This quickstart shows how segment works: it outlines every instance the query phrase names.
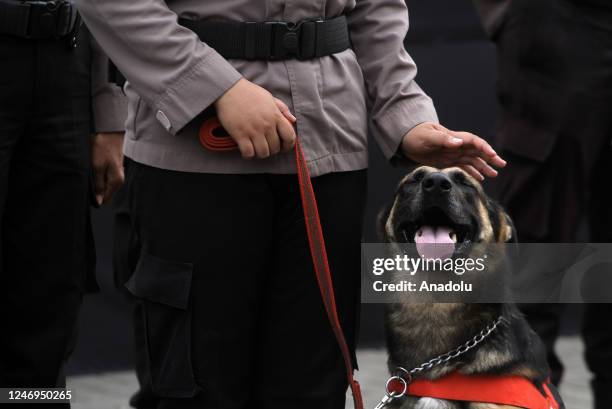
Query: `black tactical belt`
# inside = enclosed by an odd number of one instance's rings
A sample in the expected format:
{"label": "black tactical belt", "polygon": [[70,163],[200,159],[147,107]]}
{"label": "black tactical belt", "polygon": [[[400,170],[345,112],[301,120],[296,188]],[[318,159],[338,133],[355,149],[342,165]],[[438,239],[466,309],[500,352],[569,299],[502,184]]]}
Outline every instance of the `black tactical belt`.
{"label": "black tactical belt", "polygon": [[327,20],[304,20],[298,23],[271,21],[273,22],[247,22],[204,20],[205,21],[180,19],[179,24],[195,32],[203,42],[212,47],[224,57],[230,59],[259,60],[281,60],[292,59],[307,60],[337,53],[345,50],[351,47],[347,22],[345,16],[342,16]]}
{"label": "black tactical belt", "polygon": [[0,34],[6,34],[29,39],[40,39],[61,38],[73,35],[77,30],[80,24],[80,20],[75,7],[70,0],[44,1],[0,0]]}

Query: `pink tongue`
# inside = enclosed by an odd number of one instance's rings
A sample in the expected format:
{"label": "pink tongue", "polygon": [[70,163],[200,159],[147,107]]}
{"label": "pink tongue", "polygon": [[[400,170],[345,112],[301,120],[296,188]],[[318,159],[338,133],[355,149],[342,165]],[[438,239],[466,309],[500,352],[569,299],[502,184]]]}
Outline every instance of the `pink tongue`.
{"label": "pink tongue", "polygon": [[455,249],[455,244],[449,234],[453,231],[446,227],[442,227],[422,226],[420,230],[416,233],[414,237],[418,253],[423,257],[429,259],[443,259],[451,257]]}

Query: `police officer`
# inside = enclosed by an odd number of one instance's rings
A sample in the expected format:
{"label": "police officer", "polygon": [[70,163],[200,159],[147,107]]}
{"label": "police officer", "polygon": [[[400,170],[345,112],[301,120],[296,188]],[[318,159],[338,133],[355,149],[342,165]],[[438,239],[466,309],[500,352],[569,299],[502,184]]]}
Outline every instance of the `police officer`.
{"label": "police officer", "polygon": [[107,201],[122,182],[121,152],[126,106],[121,90],[107,82],[107,59],[96,44],[90,44],[89,36],[70,1],[34,1],[0,0],[0,157],[0,252],[0,319],[3,325],[0,340],[0,387],[61,387],[65,384],[64,367],[75,340],[77,315],[84,291],[95,289],[93,274],[94,257],[89,208],[91,200],[99,205]]}
{"label": "police officer", "polygon": [[[607,188],[612,171],[612,117],[609,112],[612,101],[612,2],[605,0],[504,0],[476,0],[487,30],[498,46],[499,96],[503,116],[497,144],[510,163],[495,185],[499,197],[513,218],[522,242],[567,243],[577,242],[580,226],[587,223],[590,241],[608,243],[612,241],[611,190]],[[582,333],[586,348],[585,355],[586,361],[593,375],[594,408],[612,408],[612,328],[610,324],[612,304],[585,304]],[[529,322],[542,338],[547,348],[553,383],[561,382],[563,366],[554,349],[560,328],[560,319],[564,309],[563,304],[533,304],[522,307]]]}
{"label": "police officer", "polygon": [[[349,344],[354,353],[359,294],[359,270],[361,227],[366,194],[367,122],[387,158],[405,157],[438,166],[460,165],[477,178],[497,173],[492,167],[505,164],[485,141],[472,134],[451,131],[439,125],[431,99],[415,84],[416,66],[402,46],[408,23],[404,0],[250,1],[143,0],[123,1],[83,0],[76,2],[93,34],[128,80],[129,114],[124,152],[132,161],[126,183],[130,217],[141,248],[138,264],[126,287],[142,302],[139,324],[145,337],[150,387],[159,399],[153,404],[158,408],[344,408],[346,385],[345,366],[321,302],[308,247],[292,149],[297,134],[308,162],[319,207],[336,294],[338,313]],[[222,153],[206,151],[198,142],[197,131],[207,108],[213,109],[240,149]]]}

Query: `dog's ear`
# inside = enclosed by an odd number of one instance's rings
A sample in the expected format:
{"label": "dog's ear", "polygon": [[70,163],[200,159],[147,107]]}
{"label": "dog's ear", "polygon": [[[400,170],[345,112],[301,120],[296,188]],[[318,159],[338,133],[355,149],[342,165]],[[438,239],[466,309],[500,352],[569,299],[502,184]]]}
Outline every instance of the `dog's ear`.
{"label": "dog's ear", "polygon": [[511,218],[505,210],[499,205],[500,219],[501,220],[500,227],[500,235],[503,240],[499,242],[505,242],[507,267],[509,272],[516,271],[521,263],[520,252],[521,254],[520,247],[518,243],[518,238],[515,226]]}
{"label": "dog's ear", "polygon": [[500,207],[500,210],[502,214],[503,220],[501,224],[500,231],[501,236],[505,242],[510,243],[518,243],[518,238],[517,234],[516,229],[512,220],[505,210]]}
{"label": "dog's ear", "polygon": [[518,243],[518,237],[516,233],[516,227],[514,227],[514,223],[508,214],[505,210],[503,210],[504,214],[504,219],[506,220],[507,232],[506,243]]}
{"label": "dog's ear", "polygon": [[393,203],[389,203],[384,206],[378,214],[376,222],[377,234],[380,240],[384,242],[390,242],[390,239],[386,230],[386,225],[393,207]]}
{"label": "dog's ear", "polygon": [[493,229],[495,241],[499,243],[517,243],[518,241],[516,230],[513,221],[501,205],[491,199],[487,199],[487,206]]}

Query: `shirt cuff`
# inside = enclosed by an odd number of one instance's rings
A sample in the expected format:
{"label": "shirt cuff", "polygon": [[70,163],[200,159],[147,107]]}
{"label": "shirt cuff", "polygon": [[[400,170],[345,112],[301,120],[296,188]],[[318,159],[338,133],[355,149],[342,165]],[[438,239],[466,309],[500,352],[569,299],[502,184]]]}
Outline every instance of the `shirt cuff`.
{"label": "shirt cuff", "polygon": [[432,99],[425,95],[421,95],[417,97],[398,102],[391,108],[387,110],[378,118],[372,118],[372,130],[375,138],[378,142],[385,157],[390,160],[395,156],[405,135],[416,126],[425,122],[431,122],[438,123],[438,118]]}
{"label": "shirt cuff", "polygon": [[243,77],[232,65],[213,49],[209,49],[209,54],[192,68],[189,72],[166,90],[157,101],[157,107],[156,118],[170,134],[175,135],[191,121],[221,96],[239,80]]}
{"label": "shirt cuff", "polygon": [[125,123],[127,115],[127,99],[120,88],[114,84],[109,83],[93,97],[92,103],[92,107],[94,118],[94,128],[95,133],[119,133],[125,131]]}

